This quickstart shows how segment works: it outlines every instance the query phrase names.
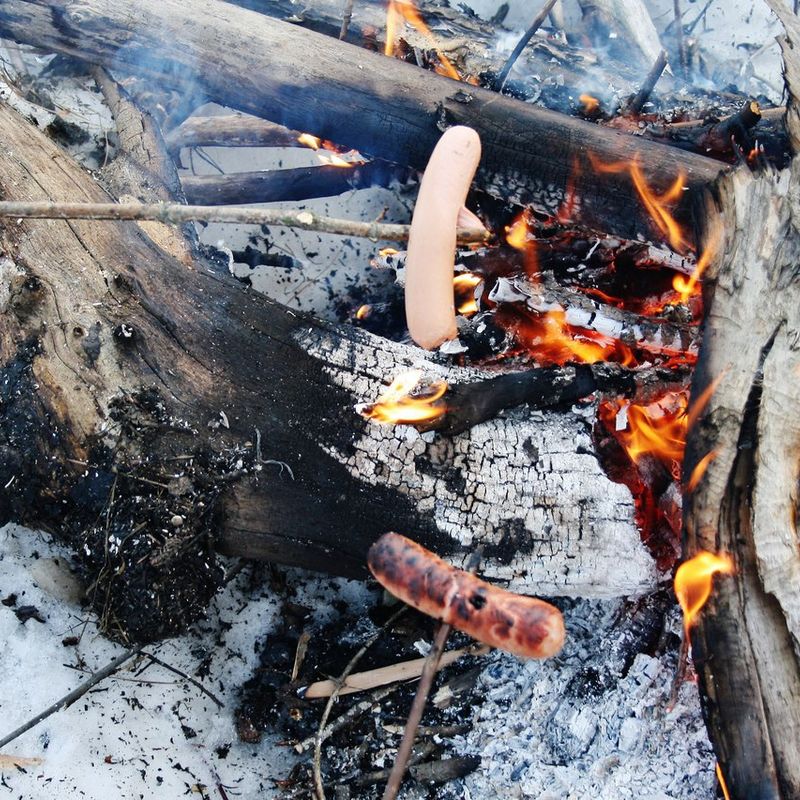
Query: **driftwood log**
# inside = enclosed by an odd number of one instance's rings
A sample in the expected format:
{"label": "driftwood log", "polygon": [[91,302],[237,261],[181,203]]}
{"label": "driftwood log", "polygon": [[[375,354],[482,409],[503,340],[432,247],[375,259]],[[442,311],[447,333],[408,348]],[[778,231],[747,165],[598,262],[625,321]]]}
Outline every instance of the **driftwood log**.
{"label": "driftwood log", "polygon": [[118,70],[128,70],[181,89],[184,95],[217,102],[408,167],[422,169],[443,129],[456,123],[475,127],[483,141],[483,157],[475,184],[504,200],[530,205],[549,214],[560,208],[570,187],[580,202],[576,209],[584,223],[626,236],[652,232],[652,223],[641,205],[626,171],[595,173],[590,156],[607,163],[639,161],[646,180],[656,192],[665,192],[682,170],[687,188],[673,211],[686,218],[698,189],[713,180],[721,170],[720,164],[704,157],[672,149],[508,98],[478,87],[455,81],[302,28],[215,0],[203,0],[190,6],[176,0],[117,3],[105,0],[1,0],[0,32],[11,39],[90,60]]}
{"label": "driftwood log", "polygon": [[699,548],[733,554],[736,576],[720,578],[692,638],[709,731],[732,799],[789,800],[800,797],[800,518],[800,208],[797,191],[800,174],[800,120],[798,116],[800,23],[780,0],[769,3],[783,21],[788,36],[782,43],[789,100],[787,125],[795,157],[788,169],[779,172],[768,167],[755,174],[744,168],[721,180],[708,204],[707,225],[723,230],[725,245],[703,288],[708,312],[695,380],[696,393],[718,378],[719,383],[706,410],[689,436],[685,474],[712,448],[717,454],[698,489],[685,500],[685,529],[689,556]]}

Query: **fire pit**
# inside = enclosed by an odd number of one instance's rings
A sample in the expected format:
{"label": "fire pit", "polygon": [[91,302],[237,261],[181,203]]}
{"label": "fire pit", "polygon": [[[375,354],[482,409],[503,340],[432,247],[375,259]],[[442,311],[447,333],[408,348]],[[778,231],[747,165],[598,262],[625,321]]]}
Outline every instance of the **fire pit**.
{"label": "fire pit", "polygon": [[[691,23],[679,15],[660,39],[674,51],[664,56],[655,27],[586,2],[575,34],[555,3],[545,3],[511,57],[494,48],[499,25],[449,8],[417,9],[402,1],[339,9],[323,0],[300,15],[277,0],[265,11],[274,18],[211,0],[197,14],[169,4],[30,0],[23,9],[0,1],[0,30],[10,39],[87,61],[118,128],[118,146],[97,160],[104,188],[10,108],[3,106],[3,246],[0,339],[0,517],[54,530],[74,549],[104,632],[129,644],[179,633],[200,617],[226,575],[220,555],[265,560],[364,579],[367,548],[386,531],[398,530],[457,565],[515,591],[553,598],[566,618],[567,645],[549,667],[466,653],[444,672],[411,763],[416,789],[460,777],[460,791],[547,797],[586,792],[615,798],[644,787],[678,798],[708,793],[718,780],[734,796],[792,797],[799,780],[792,760],[799,675],[796,660],[796,427],[784,382],[797,372],[792,103],[786,120],[750,96],[705,95],[717,114],[700,120],[699,90],[679,115],[667,88],[658,106],[655,83],[681,87],[702,70]],[[432,631],[416,616],[392,628],[385,609],[342,619],[312,635],[303,612],[288,606],[236,711],[239,737],[251,743],[272,729],[312,756],[280,784],[288,794],[368,796],[387,778],[407,692],[388,698],[376,676],[405,674]],[[456,322],[424,352],[409,342],[402,309],[407,237],[410,293],[427,302],[409,217],[416,179],[443,130],[461,125],[477,131],[484,151],[466,206],[441,234],[459,239],[452,282]],[[354,650],[382,637],[354,674],[372,694],[317,711],[325,679],[340,693],[357,664],[329,645],[342,639]],[[693,685],[685,681],[690,638],[715,759],[701,728]],[[692,556],[700,584],[679,577],[684,629],[668,588],[678,563]],[[31,97],[58,78],[58,62],[32,81]],[[537,78],[537,65],[554,63],[567,83]],[[792,39],[798,23],[776,0],[775,9]],[[53,135],[79,141],[58,113]],[[283,208],[227,208],[227,204],[278,201]],[[466,707],[472,689],[483,702],[471,720]],[[335,256],[330,231],[352,237]],[[205,220],[200,233],[165,224]],[[612,93],[602,82],[618,71],[621,89]],[[620,66],[620,40],[632,57]]]}

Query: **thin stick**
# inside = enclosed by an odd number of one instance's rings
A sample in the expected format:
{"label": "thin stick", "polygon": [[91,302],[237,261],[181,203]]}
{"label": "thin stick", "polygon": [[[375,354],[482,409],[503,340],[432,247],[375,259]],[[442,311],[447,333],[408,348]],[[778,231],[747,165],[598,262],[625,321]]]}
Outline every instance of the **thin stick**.
{"label": "thin stick", "polygon": [[329,697],[320,722],[314,744],[313,769],[314,790],[317,800],[325,800],[325,794],[322,782],[321,771],[321,745],[326,724],[334,703],[338,697],[339,689],[344,683],[363,655],[382,634],[389,627],[406,611],[407,607],[403,606],[390,617],[373,636],[371,636],[349,661],[339,679],[337,688]]}
{"label": "thin stick", "polygon": [[0,748],[2,748],[56,712],[71,705],[96,685],[111,675],[123,664],[141,651],[143,645],[137,645],[118,656],[104,667],[92,674],[88,679],[55,703],[0,740]]}
{"label": "thin stick", "polygon": [[638,114],[649,99],[652,92],[667,65],[667,53],[663,48],[647,75],[639,91],[633,96],[628,105],[628,112]]}
{"label": "thin stick", "polygon": [[344,40],[347,34],[351,20],[354,0],[346,0],[345,7],[344,7],[342,23],[339,35],[339,40]]}
{"label": "thin stick", "polygon": [[494,84],[498,90],[502,89],[514,64],[528,43],[535,34],[547,17],[557,0],[547,0],[543,6],[517,44],[509,57],[498,74]]}
{"label": "thin stick", "polygon": [[[441,623],[437,630],[432,648],[428,655],[407,720],[403,736],[383,796],[383,800],[396,800],[408,763],[422,716],[451,628],[449,624]],[[467,565],[468,571],[475,573],[482,557],[483,547],[479,546],[471,556]]]}
{"label": "thin stick", "polygon": [[428,656],[407,720],[403,736],[383,796],[383,800],[395,800],[399,791],[413,747],[418,726],[421,719],[434,678],[438,670],[440,660],[451,629],[449,624],[441,623],[438,628],[431,651]]}
{"label": "thin stick", "polygon": [[143,652],[143,655],[162,667],[188,681],[208,697],[220,708],[224,707],[224,703],[212,692],[208,689],[199,681],[175,667],[165,662],[159,658],[148,652]]}
{"label": "thin stick", "polygon": [[683,32],[682,16],[680,6],[680,0],[673,0],[675,21],[677,46],[679,55],[680,65],[684,75],[687,68],[687,55]]}
{"label": "thin stick", "polygon": [[[69,220],[73,219],[155,221],[177,224],[193,221],[219,222],[290,227],[338,235],[403,242],[408,240],[410,225],[357,221],[320,216],[307,211],[287,211],[276,209],[264,209],[241,206],[195,206],[172,203],[139,204],[135,203],[77,203],[44,201],[26,202],[2,201],[0,205],[0,217]],[[474,228],[466,228],[457,230],[457,238],[460,243],[477,243],[486,241],[489,235],[487,231]]]}

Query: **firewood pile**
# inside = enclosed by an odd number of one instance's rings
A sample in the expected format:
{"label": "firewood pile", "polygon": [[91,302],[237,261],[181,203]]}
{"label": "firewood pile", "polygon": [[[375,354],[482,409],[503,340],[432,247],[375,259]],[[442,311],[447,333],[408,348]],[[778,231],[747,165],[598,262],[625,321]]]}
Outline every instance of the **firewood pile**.
{"label": "firewood pile", "polygon": [[[797,531],[800,374],[795,174],[798,18],[778,0],[768,2],[782,24],[786,106],[751,74],[748,94],[719,84],[698,30],[710,4],[656,28],[644,2],[544,2],[522,36],[504,25],[506,5],[490,20],[440,2],[315,0],[300,9],[290,0],[177,2],[82,0],[0,0],[0,29],[9,61],[0,110],[0,520],[51,530],[72,549],[103,632],[133,648],[180,633],[206,613],[234,558],[269,562],[364,580],[371,571],[394,594],[443,621],[437,628],[417,611],[398,614],[375,591],[369,620],[340,608],[340,618],[312,631],[307,610],[286,595],[282,625],[263,642],[260,662],[233,715],[242,743],[277,733],[293,746],[294,766],[275,790],[289,797],[367,797],[396,795],[407,758],[409,797],[511,792],[533,797],[621,797],[652,789],[668,796],[800,797],[800,563]],[[458,630],[527,655],[555,658],[534,664],[487,652]],[[698,719],[695,676],[713,754]]]}

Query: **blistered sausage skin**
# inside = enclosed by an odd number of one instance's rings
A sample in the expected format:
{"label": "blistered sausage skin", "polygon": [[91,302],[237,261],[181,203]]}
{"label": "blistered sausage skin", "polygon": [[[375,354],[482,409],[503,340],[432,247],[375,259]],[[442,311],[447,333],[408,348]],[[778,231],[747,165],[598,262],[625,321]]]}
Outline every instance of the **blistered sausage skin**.
{"label": "blistered sausage skin", "polygon": [[433,349],[457,335],[453,289],[453,281],[457,222],[480,159],[481,149],[480,138],[474,130],[465,126],[455,126],[446,130],[433,150],[422,178],[411,224],[406,263],[405,305],[408,329],[413,340],[424,349]]}
{"label": "blistered sausage skin", "polygon": [[464,632],[483,643],[528,658],[545,658],[558,654],[563,644],[565,631],[561,611],[541,600],[512,593],[494,586],[465,571],[456,569],[420,545],[397,533],[387,533],[378,539],[369,550],[367,560],[372,574],[387,590],[407,604]]}

